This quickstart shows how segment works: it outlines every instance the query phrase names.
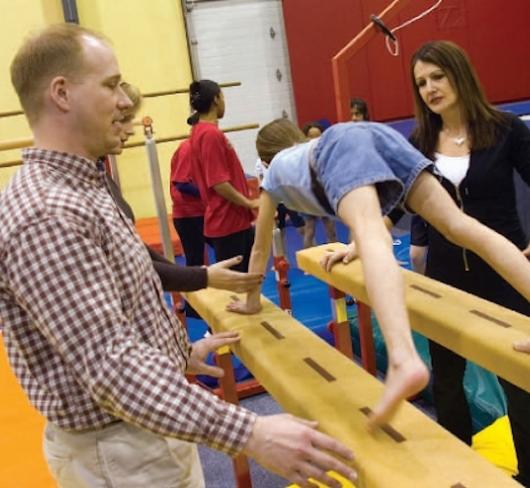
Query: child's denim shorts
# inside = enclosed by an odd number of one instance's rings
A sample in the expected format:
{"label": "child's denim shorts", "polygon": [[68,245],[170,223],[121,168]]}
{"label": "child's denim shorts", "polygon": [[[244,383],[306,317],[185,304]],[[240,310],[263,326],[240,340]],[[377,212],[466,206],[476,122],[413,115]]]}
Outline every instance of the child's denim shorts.
{"label": "child's denim shorts", "polygon": [[383,124],[366,122],[355,123],[349,122],[334,125],[327,129],[320,138],[315,148],[312,162],[318,179],[322,185],[332,207],[336,214],[340,199],[352,190],[363,186],[374,185],[377,190],[383,215],[387,215],[396,206],[403,203],[412,185],[419,174],[426,169],[433,170],[433,163],[412,146],[400,133]]}

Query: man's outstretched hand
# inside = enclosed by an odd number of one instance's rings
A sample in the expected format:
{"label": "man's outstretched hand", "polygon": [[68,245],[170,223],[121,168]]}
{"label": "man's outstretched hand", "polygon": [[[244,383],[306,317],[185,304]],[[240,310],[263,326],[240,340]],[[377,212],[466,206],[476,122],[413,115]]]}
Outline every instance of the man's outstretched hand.
{"label": "man's outstretched hand", "polygon": [[357,477],[356,471],[345,463],[353,462],[353,454],[349,448],[331,437],[316,430],[317,422],[309,421],[286,414],[281,414],[272,416],[258,417],[254,426],[252,434],[243,451],[245,455],[253,458],[268,470],[275,473],[304,488],[315,487],[314,483],[309,482],[308,477],[333,488],[340,488],[341,483],[329,476],[326,472],[333,470],[349,480],[355,481]]}
{"label": "man's outstretched hand", "polygon": [[188,365],[187,373],[194,374],[202,374],[211,376],[217,378],[221,378],[224,373],[222,369],[216,366],[209,365],[205,362],[207,357],[210,352],[213,352],[222,347],[239,341],[240,337],[237,332],[224,332],[211,335],[193,343],[190,359]]}

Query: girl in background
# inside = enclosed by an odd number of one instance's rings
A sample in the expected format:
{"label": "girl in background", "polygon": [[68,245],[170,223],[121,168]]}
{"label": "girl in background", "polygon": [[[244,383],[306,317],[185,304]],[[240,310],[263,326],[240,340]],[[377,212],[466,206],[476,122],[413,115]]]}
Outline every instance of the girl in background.
{"label": "girl in background", "polygon": [[192,176],[191,159],[191,148],[189,139],[185,139],[179,146],[171,158],[170,191],[172,202],[172,213],[174,226],[180,238],[186,259],[186,266],[200,266],[204,264],[205,260],[204,214],[205,206],[201,199],[199,190]]}
{"label": "girl in background", "polygon": [[[229,269],[240,262],[243,257],[239,256],[206,267],[198,266],[183,266],[170,262],[163,256],[146,246],[152,260],[155,270],[160,278],[164,291],[192,291],[204,288],[208,286],[221,289],[226,289],[238,292],[244,291],[256,286],[262,280],[260,275],[236,272]],[[122,154],[123,146],[134,133],[134,119],[142,104],[142,97],[138,88],[126,82],[122,82],[121,87],[133,104],[123,115],[122,123],[121,144],[111,153],[117,155]],[[105,175],[111,195],[122,212],[134,223],[135,217],[132,209],[122,195],[120,189],[109,175]]]}
{"label": "girl in background", "polygon": [[238,255],[244,256],[242,260],[234,269],[241,271],[247,271],[251,247],[254,239],[253,218],[252,209],[258,208],[258,200],[250,199],[246,178],[236,152],[224,134],[218,127],[218,121],[224,116],[225,110],[224,96],[218,84],[210,80],[193,81],[190,86],[190,105],[196,112],[194,117],[197,121],[192,128],[190,140],[192,176],[198,187],[201,199],[205,203],[204,226],[204,236],[210,239],[214,248],[217,261],[231,258]]}
{"label": "girl in background", "polygon": [[354,98],[350,100],[351,120],[353,122],[358,122],[369,121],[370,119],[369,113],[368,106],[367,102],[362,98]]}

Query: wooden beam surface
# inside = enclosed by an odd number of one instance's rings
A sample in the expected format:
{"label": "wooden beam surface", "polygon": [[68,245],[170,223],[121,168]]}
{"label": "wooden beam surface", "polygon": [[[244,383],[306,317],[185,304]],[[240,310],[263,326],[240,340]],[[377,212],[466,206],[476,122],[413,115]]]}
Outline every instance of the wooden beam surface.
{"label": "wooden beam surface", "polygon": [[[406,290],[406,301],[412,328],[422,334],[520,387],[530,392],[530,356],[513,350],[512,342],[530,337],[530,318],[450,286],[416,273],[402,269]],[[345,245],[339,242],[298,251],[297,256],[298,266],[306,272],[365,303],[370,304],[367,294],[360,261],[355,260],[347,265],[337,263],[329,274],[319,264],[320,260],[327,251],[337,249]]]}
{"label": "wooden beam surface", "polygon": [[390,426],[372,435],[366,431],[366,412],[381,398],[383,387],[381,383],[271,302],[262,297],[263,309],[259,314],[248,316],[233,314],[225,310],[226,305],[234,294],[226,291],[208,289],[185,294],[190,303],[215,331],[239,331],[242,340],[231,348],[251,372],[286,411],[305,418],[318,420],[321,430],[339,439],[354,450],[360,479],[357,488],[494,488],[515,487],[519,485],[408,403],[404,404]]}

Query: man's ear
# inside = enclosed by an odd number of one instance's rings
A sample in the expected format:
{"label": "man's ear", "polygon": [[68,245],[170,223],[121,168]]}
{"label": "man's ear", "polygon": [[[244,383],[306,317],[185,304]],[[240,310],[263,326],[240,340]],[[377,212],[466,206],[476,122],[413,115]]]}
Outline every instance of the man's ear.
{"label": "man's ear", "polygon": [[68,83],[67,79],[63,76],[57,76],[52,79],[49,85],[49,95],[52,102],[59,110],[66,112],[70,110],[70,100],[68,88]]}

